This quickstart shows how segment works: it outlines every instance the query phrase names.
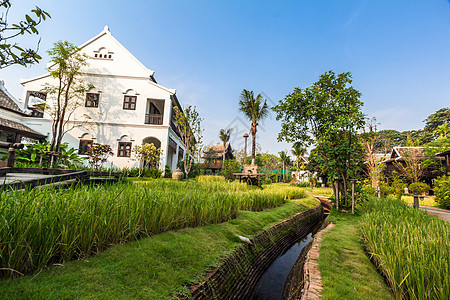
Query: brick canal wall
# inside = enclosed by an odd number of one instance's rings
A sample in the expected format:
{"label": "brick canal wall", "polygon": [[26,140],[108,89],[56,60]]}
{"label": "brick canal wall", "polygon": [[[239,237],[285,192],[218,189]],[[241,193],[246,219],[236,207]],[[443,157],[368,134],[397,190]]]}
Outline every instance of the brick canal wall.
{"label": "brick canal wall", "polygon": [[276,258],[287,248],[291,246],[302,237],[306,236],[323,217],[323,210],[320,204],[314,208],[304,211],[269,228],[256,235],[252,240],[253,246],[246,244],[239,247],[222,262],[221,266],[208,275],[206,281],[199,285],[191,286],[191,294],[189,297],[181,297],[181,299],[249,299],[254,291],[257,284],[267,269]]}

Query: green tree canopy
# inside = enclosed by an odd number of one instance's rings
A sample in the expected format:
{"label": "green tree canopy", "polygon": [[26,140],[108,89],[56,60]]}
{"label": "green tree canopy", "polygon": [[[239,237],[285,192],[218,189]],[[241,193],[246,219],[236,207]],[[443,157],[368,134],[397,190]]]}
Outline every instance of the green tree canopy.
{"label": "green tree canopy", "polygon": [[24,16],[24,20],[12,24],[8,24],[8,13],[11,7],[11,0],[2,0],[0,3],[0,69],[16,64],[27,66],[37,62],[42,58],[37,54],[39,42],[35,49],[28,48],[24,48],[18,45],[14,40],[21,36],[28,35],[39,34],[37,27],[40,23],[50,17],[50,14],[38,7],[31,10],[31,13]]}
{"label": "green tree canopy", "polygon": [[258,94],[255,98],[253,91],[249,91],[244,89],[241,94],[239,102],[239,109],[251,122],[251,127],[250,132],[252,136],[252,164],[255,165],[256,143],[256,135],[258,123],[260,121],[267,117],[269,111],[268,108],[267,102],[265,99],[263,103],[263,98],[261,94]]}
{"label": "green tree canopy", "polygon": [[347,197],[347,183],[349,178],[354,176],[362,164],[362,149],[358,139],[357,131],[362,128],[365,123],[363,114],[361,110],[363,104],[359,99],[362,94],[351,86],[352,80],[349,72],[336,75],[332,70],[321,75],[318,81],[306,89],[295,88],[293,93],[289,94],[272,109],[277,113],[277,120],[282,120],[282,126],[278,138],[281,141],[300,143],[307,146],[313,144],[317,151],[317,160],[329,178],[335,181],[339,180],[343,186],[337,190],[337,197],[340,190]]}

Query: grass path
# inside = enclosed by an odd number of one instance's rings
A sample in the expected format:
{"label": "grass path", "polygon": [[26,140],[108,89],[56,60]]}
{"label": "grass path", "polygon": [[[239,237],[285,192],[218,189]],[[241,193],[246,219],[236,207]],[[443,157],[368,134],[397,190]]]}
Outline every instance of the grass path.
{"label": "grass path", "polygon": [[187,288],[183,286],[186,282],[197,282],[203,279],[207,269],[214,266],[218,266],[220,258],[232,252],[234,248],[240,244],[235,234],[251,237],[260,230],[291,216],[295,213],[317,205],[318,201],[310,197],[302,200],[288,200],[284,206],[259,212],[240,211],[237,219],[220,224],[184,229],[160,234],[134,242],[122,245],[116,245],[97,255],[84,260],[66,262],[63,266],[54,266],[35,275],[12,279],[0,279],[0,299],[120,299],[170,299],[173,294],[179,292],[186,292]]}
{"label": "grass path", "polygon": [[319,263],[319,267],[322,277],[322,282],[324,287],[322,293],[324,299],[394,299],[390,290],[369,259],[365,254],[358,222],[360,217],[342,213],[337,213],[334,209],[329,217],[331,221],[336,223],[335,227],[331,229],[324,235],[320,250]]}

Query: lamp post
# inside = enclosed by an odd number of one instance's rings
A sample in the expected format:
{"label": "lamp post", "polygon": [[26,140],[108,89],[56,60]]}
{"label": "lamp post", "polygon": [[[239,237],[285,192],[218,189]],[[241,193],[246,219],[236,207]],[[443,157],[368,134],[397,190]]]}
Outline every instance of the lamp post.
{"label": "lamp post", "polygon": [[245,141],[244,154],[244,163],[245,163],[247,155],[247,139],[249,136],[246,132],[243,136]]}

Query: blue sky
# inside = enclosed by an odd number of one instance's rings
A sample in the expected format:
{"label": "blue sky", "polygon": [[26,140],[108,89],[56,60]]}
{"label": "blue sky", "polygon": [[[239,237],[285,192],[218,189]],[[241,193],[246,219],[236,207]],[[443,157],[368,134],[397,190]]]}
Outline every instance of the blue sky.
{"label": "blue sky", "polygon": [[[57,40],[66,40],[79,45],[96,35],[107,25],[114,36],[147,67],[156,71],[157,82],[169,88],[175,88],[181,103],[196,105],[204,120],[204,144],[219,143],[218,133],[221,128],[235,127],[232,145],[236,148],[243,147],[242,135],[248,122],[238,111],[238,98],[243,88],[264,94],[273,105],[296,87],[307,87],[317,80],[320,75],[329,69],[339,73],[349,71],[353,74],[353,86],[361,92],[365,113],[370,117],[376,117],[383,129],[409,130],[422,128],[424,119],[439,108],[450,106],[450,6],[448,1],[440,0],[305,1],[119,1],[14,0],[10,15],[11,22],[35,4],[49,12],[53,17],[40,26],[42,63],[28,68],[13,66],[0,71],[0,75],[13,95],[20,98],[22,90],[18,80],[43,74],[48,59],[44,52]],[[273,153],[291,148],[289,144],[275,142],[281,124],[275,121],[273,112],[262,125],[256,139],[263,151]]]}

